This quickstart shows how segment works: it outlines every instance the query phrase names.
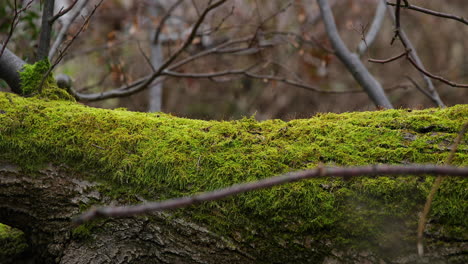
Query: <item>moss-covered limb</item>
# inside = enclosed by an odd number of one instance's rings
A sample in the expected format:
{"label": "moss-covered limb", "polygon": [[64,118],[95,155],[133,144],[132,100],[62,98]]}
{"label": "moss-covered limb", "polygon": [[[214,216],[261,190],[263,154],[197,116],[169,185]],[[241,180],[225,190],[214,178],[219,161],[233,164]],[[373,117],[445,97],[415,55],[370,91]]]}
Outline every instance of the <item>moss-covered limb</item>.
{"label": "moss-covered limb", "polygon": [[[179,118],[164,114],[133,113],[128,111],[95,109],[64,101],[42,101],[35,98],[28,99],[0,93],[0,158],[14,162],[29,170],[35,170],[48,162],[66,164],[77,171],[87,172],[93,179],[106,182],[120,192],[144,194],[148,199],[165,199],[228,186],[236,183],[254,180],[297,169],[314,168],[319,162],[328,165],[348,165],[418,163],[443,163],[449,153],[449,147],[468,114],[468,106],[461,105],[445,109],[430,109],[418,111],[404,110],[318,115],[314,118],[287,122],[276,120],[258,122],[251,118],[228,122],[204,121]],[[409,241],[407,245],[412,245],[416,229],[417,214],[422,206],[433,179],[420,177],[416,178],[383,177],[378,179],[358,178],[348,181],[323,179],[299,182],[247,194],[223,201],[211,203],[177,212],[209,227],[213,230],[246,245],[253,245],[257,253],[266,255],[266,260],[278,259],[292,250],[300,256],[324,257],[334,247],[341,246],[370,249],[378,254],[403,241]],[[467,180],[453,179],[445,181],[435,200],[431,217],[433,223],[439,226],[442,233],[458,239],[466,239],[468,213]],[[468,146],[466,135],[453,161],[454,165],[468,166]]]}
{"label": "moss-covered limb", "polygon": [[58,87],[55,79],[52,73],[48,73],[51,66],[49,60],[45,59],[32,64],[24,64],[20,72],[21,88],[21,95],[26,96],[35,96],[42,99],[61,100],[75,101],[75,99],[65,90]]}

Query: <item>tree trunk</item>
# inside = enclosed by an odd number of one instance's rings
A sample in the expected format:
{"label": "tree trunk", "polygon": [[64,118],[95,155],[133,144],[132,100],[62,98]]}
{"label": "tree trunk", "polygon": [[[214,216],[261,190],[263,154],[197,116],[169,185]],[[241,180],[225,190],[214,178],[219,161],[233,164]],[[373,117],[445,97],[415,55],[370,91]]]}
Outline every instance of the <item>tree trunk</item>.
{"label": "tree trunk", "polygon": [[[433,181],[432,177],[400,177],[358,178],[347,180],[320,179],[298,182],[185,209],[129,218],[102,219],[77,227],[71,225],[71,218],[94,205],[133,204],[147,200],[162,200],[271,176],[287,171],[314,167],[321,162],[327,165],[355,165],[385,163],[439,163],[447,157],[452,143],[468,113],[468,106],[417,111],[399,110],[337,114],[325,114],[306,120],[258,122],[251,118],[228,122],[190,120],[162,114],[134,113],[122,110],[93,109],[73,102],[23,98],[0,92],[0,222],[22,230],[29,244],[32,263],[418,263],[467,263],[467,180],[454,178],[446,179],[435,199],[426,234],[426,256],[418,258],[415,244],[417,219]],[[468,149],[465,135],[452,164],[466,166],[468,162]]]}

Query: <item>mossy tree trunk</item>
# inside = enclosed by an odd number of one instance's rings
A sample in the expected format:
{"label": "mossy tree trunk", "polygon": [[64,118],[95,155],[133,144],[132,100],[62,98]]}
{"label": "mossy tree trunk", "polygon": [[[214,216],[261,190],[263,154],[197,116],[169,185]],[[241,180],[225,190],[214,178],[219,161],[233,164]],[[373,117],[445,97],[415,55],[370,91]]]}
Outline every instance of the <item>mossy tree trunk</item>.
{"label": "mossy tree trunk", "polygon": [[[417,218],[433,181],[432,177],[404,177],[357,178],[349,180],[321,179],[293,183],[191,208],[139,217],[99,220],[77,227],[71,225],[71,219],[90,206],[102,204],[126,204],[181,196],[263,178],[292,170],[314,168],[319,162],[329,166],[342,165],[429,163],[442,163],[448,155],[451,143],[468,115],[468,106],[418,111],[394,110],[361,113],[325,114],[307,120],[258,122],[251,118],[229,122],[214,122],[178,118],[163,114],[134,113],[123,110],[106,110],[89,108],[72,102],[35,99],[0,93],[0,222],[23,230],[30,246],[29,253],[39,263],[354,263],[413,263],[417,262],[444,263],[464,263],[467,259],[467,180],[454,178],[446,179],[436,197],[426,234],[427,255],[421,259],[417,257],[415,243]],[[455,165],[468,166],[468,147],[465,135],[454,160]]]}

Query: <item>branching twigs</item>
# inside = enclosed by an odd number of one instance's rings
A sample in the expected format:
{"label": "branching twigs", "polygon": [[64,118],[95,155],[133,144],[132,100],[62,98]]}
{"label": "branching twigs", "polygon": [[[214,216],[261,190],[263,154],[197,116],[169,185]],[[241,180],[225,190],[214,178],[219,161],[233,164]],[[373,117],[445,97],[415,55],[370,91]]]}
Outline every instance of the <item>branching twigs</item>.
{"label": "branching twigs", "polygon": [[31,0],[28,2],[26,4],[23,8],[19,9],[18,10],[18,5],[17,0],[14,0],[14,9],[13,11],[14,13],[12,21],[10,25],[10,29],[5,41],[3,44],[1,49],[0,50],[0,58],[1,58],[7,45],[13,34],[14,30],[19,22],[20,20],[21,13],[28,9],[34,0]]}
{"label": "branching twigs", "polygon": [[359,59],[356,54],[351,53],[346,46],[339,35],[331,9],[327,0],[316,0],[319,6],[321,11],[323,21],[325,25],[327,33],[337,56],[347,68],[359,84],[360,84],[377,107],[390,108],[394,108],[385,94],[383,89],[379,82],[373,77]]}
{"label": "branching twigs", "polygon": [[[458,21],[464,24],[468,25],[468,20],[463,17],[457,16],[450,14],[440,12],[424,8],[418,6],[412,5],[408,3],[408,4],[401,5],[400,7],[416,11],[435,16],[454,20]],[[396,3],[386,2],[387,5],[393,6],[397,6],[398,3]]]}
{"label": "branching twigs", "polygon": [[172,199],[159,202],[146,203],[134,206],[111,206],[92,209],[77,217],[74,221],[77,225],[99,217],[122,217],[148,213],[156,211],[179,208],[203,202],[218,200],[231,196],[255,190],[269,188],[275,186],[307,179],[329,177],[344,177],[344,178],[361,176],[398,175],[402,176],[417,175],[439,175],[468,177],[468,167],[460,168],[447,166],[425,165],[407,165],[403,166],[393,165],[373,165],[375,166],[353,167],[334,167],[330,168],[324,167],[319,167],[316,169],[289,173],[257,181],[241,184],[234,185],[226,188],[220,189],[214,191],[201,193],[196,195]]}
{"label": "branching twigs", "polygon": [[56,15],[49,19],[50,23],[52,23],[52,24],[58,19],[69,12],[75,5],[78,1],[79,0],[74,0],[68,7],[64,9],[63,6],[60,10]]}
{"label": "branching twigs", "polygon": [[409,57],[408,58],[408,59],[414,67],[425,75],[429,77],[440,81],[448,85],[453,87],[464,88],[468,88],[468,84],[461,84],[450,81],[440,76],[435,75],[429,72],[419,65],[418,64],[413,58]]}
{"label": "branching twigs", "polygon": [[[423,211],[419,218],[417,240],[417,248],[419,256],[423,256],[424,252],[423,241],[423,235],[425,228],[426,223],[428,214],[429,214],[433,199],[442,182],[444,178],[439,175],[436,179],[427,198]],[[452,147],[452,149],[447,159],[446,164],[450,165],[454,157],[457,150],[458,146],[462,140],[464,135],[468,129],[468,121],[462,127]]]}
{"label": "branching twigs", "polygon": [[42,91],[42,88],[45,81],[47,77],[60,62],[63,58],[65,54],[68,49],[83,30],[88,25],[89,21],[94,14],[95,12],[102,3],[105,0],[100,0],[94,7],[90,14],[88,16],[83,23],[80,28],[72,38],[67,44],[63,50],[59,51],[59,55],[55,61],[44,75],[42,79],[41,83],[39,87],[39,91]]}
{"label": "branching twigs", "polygon": [[384,18],[385,18],[386,4],[382,2],[379,2],[372,22],[368,32],[367,33],[359,44],[358,46],[357,53],[360,55],[362,55],[374,41],[383,24]]}
{"label": "branching twigs", "polygon": [[[402,43],[406,50],[411,50],[410,54],[409,54],[419,66],[419,67],[424,68],[424,67],[411,41],[407,36],[404,30],[400,27],[397,33],[399,34],[399,39],[401,43]],[[434,86],[433,82],[432,82],[431,78],[430,78],[421,72],[423,78],[427,85],[427,88],[431,96],[431,100],[433,100],[440,107],[445,107],[445,105],[440,98],[440,97]],[[396,25],[397,21],[395,17],[395,16],[390,7],[388,7],[388,12],[390,16],[393,20]],[[386,0],[380,0],[382,1],[386,3]],[[404,4],[408,4],[406,0]]]}
{"label": "branching twigs", "polygon": [[[70,27],[81,12],[84,7],[85,7],[89,0],[78,0],[73,3],[80,1],[80,2],[76,8],[74,9],[70,15],[70,17],[62,26],[48,54],[49,60],[53,60],[52,59],[58,50],[60,46]],[[74,3],[73,5],[66,9],[70,9],[74,7]]]}
{"label": "branching twigs", "polygon": [[397,4],[395,10],[395,24],[394,35],[390,43],[392,45],[397,37],[399,37],[400,33],[400,10],[401,4],[400,6],[401,0],[397,0]]}
{"label": "branching twigs", "polygon": [[177,49],[176,52],[163,62],[161,66],[153,73],[149,76],[141,79],[136,82],[120,88],[98,94],[94,94],[90,95],[82,94],[72,91],[75,97],[81,100],[93,101],[105,99],[115,97],[121,97],[130,95],[140,91],[146,88],[150,84],[166,70],[187,48],[192,42],[196,36],[198,30],[208,13],[226,2],[228,0],[220,0],[213,3],[210,3],[201,14],[195,23],[189,35],[182,45],[182,46]]}

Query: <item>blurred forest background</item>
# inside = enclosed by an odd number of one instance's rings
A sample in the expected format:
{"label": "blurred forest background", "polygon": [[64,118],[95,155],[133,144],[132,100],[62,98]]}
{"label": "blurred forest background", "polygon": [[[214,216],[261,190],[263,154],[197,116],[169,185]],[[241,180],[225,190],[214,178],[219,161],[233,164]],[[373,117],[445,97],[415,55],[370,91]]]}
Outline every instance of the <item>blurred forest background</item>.
{"label": "blurred forest background", "polygon": [[[260,120],[278,118],[286,120],[309,117],[319,112],[337,112],[375,110],[375,105],[364,92],[346,92],[350,90],[361,89],[348,71],[338,59],[328,51],[330,46],[315,0],[230,0],[209,14],[201,27],[202,32],[182,55],[185,59],[226,41],[255,35],[240,51],[214,53],[197,59],[177,69],[181,73],[206,73],[255,67],[255,73],[266,76],[278,76],[276,80],[261,78],[250,78],[242,74],[208,78],[167,76],[162,83],[162,111],[189,118],[229,120],[253,115]],[[178,0],[105,0],[98,9],[85,29],[74,42],[54,74],[64,73],[72,77],[74,89],[84,93],[96,93],[114,89],[152,73],[149,61],[152,35],[162,18]],[[402,9],[402,26],[413,43],[426,68],[431,72],[458,83],[468,83],[468,26],[456,21]],[[375,41],[361,57],[366,66],[382,84],[390,100],[396,108],[424,108],[437,106],[421,93],[407,77],[424,86],[421,75],[405,58],[386,64],[369,63],[368,58],[384,59],[399,54],[404,50],[399,42],[389,45],[395,28],[387,12],[383,25]],[[373,19],[378,0],[330,0],[341,37],[351,51],[355,51]],[[160,42],[164,58],[170,56],[183,41],[208,1],[202,0],[186,0],[177,5],[161,29]],[[32,5],[22,16],[7,47],[28,62],[34,58],[40,29],[40,1],[34,1]],[[145,90],[131,96],[84,103],[97,107],[108,108],[125,107],[133,111],[149,111],[149,90]],[[467,0],[412,0],[411,4],[459,16],[468,14]],[[433,82],[446,106],[468,103],[468,89],[451,87],[438,81]],[[0,0],[0,40],[7,36],[13,17],[13,0]],[[70,28],[67,37],[71,39],[97,1],[91,0]],[[341,93],[315,92],[282,82],[283,77],[327,91],[337,91]],[[65,15],[60,23],[55,24],[56,32],[62,26]],[[3,82],[1,90],[9,90]]]}

